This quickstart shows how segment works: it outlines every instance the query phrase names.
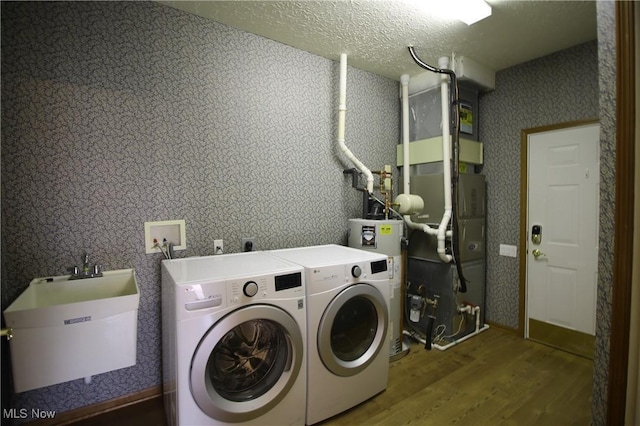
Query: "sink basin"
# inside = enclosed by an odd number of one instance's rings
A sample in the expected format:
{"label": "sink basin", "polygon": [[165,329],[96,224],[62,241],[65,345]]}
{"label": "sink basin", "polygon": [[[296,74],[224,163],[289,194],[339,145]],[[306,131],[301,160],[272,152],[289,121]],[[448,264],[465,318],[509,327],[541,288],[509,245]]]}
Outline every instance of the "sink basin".
{"label": "sink basin", "polygon": [[134,269],[104,271],[102,277],[69,280],[69,275],[63,276],[36,278],[3,313],[7,327],[11,327],[13,336],[10,342],[15,391],[20,392],[80,378],[88,379],[93,375],[135,365],[137,341],[137,315],[140,295]]}
{"label": "sink basin", "polygon": [[94,320],[114,315],[137,308],[139,300],[139,291],[134,272],[131,268],[126,270],[104,271],[102,277],[90,278],[78,280],[69,280],[69,275],[33,279],[30,284],[21,294],[4,312],[6,325],[13,328],[47,326],[68,324],[73,321],[80,322],[82,318],[90,317]]}

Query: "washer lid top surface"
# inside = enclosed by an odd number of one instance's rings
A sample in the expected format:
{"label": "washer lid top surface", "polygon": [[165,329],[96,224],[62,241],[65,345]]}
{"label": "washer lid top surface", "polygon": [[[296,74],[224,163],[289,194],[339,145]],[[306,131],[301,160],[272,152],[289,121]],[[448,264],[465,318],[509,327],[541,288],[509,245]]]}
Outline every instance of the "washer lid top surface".
{"label": "washer lid top surface", "polygon": [[277,275],[302,271],[300,266],[282,259],[276,258],[263,252],[244,252],[239,253],[177,259],[163,261],[163,264],[171,275],[176,283],[182,283],[206,280],[213,281],[236,277],[250,277],[271,274]]}
{"label": "washer lid top surface", "polygon": [[270,252],[277,256],[308,268],[316,268],[341,264],[347,264],[370,261],[386,260],[388,256],[381,254],[349,247],[331,244],[329,245],[313,246],[279,250],[274,250]]}

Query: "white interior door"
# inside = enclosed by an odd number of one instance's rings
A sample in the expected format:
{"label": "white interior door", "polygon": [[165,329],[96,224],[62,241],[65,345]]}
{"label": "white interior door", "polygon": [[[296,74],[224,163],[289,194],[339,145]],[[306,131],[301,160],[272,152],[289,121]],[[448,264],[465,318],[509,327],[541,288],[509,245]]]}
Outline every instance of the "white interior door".
{"label": "white interior door", "polygon": [[[527,337],[544,340],[544,336],[568,331],[591,336],[595,335],[596,294],[597,286],[599,182],[599,123],[571,127],[528,134],[527,258],[527,314],[526,329]],[[534,236],[539,233],[539,240]]]}

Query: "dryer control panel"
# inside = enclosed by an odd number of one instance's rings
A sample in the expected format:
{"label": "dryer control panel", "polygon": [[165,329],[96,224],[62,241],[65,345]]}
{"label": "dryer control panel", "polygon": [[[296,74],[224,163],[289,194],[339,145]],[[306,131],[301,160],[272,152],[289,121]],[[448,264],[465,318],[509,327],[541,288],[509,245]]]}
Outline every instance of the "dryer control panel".
{"label": "dryer control panel", "polygon": [[351,263],[343,265],[335,265],[309,269],[308,276],[307,286],[311,285],[315,286],[312,291],[317,292],[323,289],[327,290],[339,285],[349,282],[356,282],[371,279],[377,280],[388,279],[388,263],[386,259],[382,259],[377,261],[367,261]]}

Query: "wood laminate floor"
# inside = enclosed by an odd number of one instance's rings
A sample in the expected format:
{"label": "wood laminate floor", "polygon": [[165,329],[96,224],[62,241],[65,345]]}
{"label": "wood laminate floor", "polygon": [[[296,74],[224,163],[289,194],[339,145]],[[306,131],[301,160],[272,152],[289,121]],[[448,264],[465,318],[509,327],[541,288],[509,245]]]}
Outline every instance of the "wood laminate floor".
{"label": "wood laminate floor", "polygon": [[[560,351],[519,337],[508,331],[491,328],[486,331],[445,351],[434,350],[426,351],[421,345],[413,344],[405,357],[391,363],[388,388],[384,392],[348,411],[323,422],[318,426],[359,425],[518,425],[538,425],[551,426],[574,425],[590,425],[593,364],[591,360]],[[74,423],[74,426],[129,426],[166,426],[161,397],[152,399]]]}

